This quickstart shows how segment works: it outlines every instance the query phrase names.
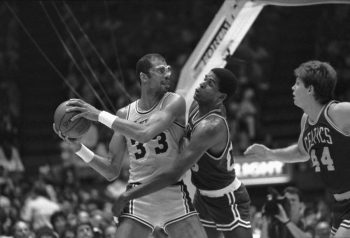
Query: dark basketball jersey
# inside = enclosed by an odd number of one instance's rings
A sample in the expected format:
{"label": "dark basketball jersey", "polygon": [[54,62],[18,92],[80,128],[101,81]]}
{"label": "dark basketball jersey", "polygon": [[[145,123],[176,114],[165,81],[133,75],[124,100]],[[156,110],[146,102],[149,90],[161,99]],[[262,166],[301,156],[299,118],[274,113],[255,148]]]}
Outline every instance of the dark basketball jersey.
{"label": "dark basketball jersey", "polygon": [[350,190],[350,135],[347,135],[340,131],[328,116],[328,110],[330,105],[338,102],[332,101],[323,108],[320,113],[318,118],[315,123],[310,123],[308,117],[303,130],[302,139],[304,148],[309,154],[311,161],[316,173],[320,174],[321,177],[327,188],[333,193],[342,193]]}
{"label": "dark basketball jersey", "polygon": [[234,158],[232,152],[232,144],[230,140],[230,136],[229,129],[226,119],[223,112],[219,109],[213,110],[208,113],[202,117],[196,118],[199,111],[197,106],[190,112],[188,121],[187,132],[187,136],[190,140],[191,135],[200,121],[210,116],[211,117],[215,116],[221,118],[225,123],[227,130],[227,139],[226,146],[223,152],[219,156],[215,156],[211,154],[207,151],[198,161],[191,169],[192,174],[191,178],[192,182],[198,189],[203,190],[216,190],[221,189],[231,184],[235,179],[234,162]]}

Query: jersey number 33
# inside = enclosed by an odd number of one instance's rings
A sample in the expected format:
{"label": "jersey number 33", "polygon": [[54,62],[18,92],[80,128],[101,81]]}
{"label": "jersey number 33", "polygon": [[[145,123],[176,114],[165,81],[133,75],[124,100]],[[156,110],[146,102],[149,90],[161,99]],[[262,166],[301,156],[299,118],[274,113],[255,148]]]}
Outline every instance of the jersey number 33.
{"label": "jersey number 33", "polygon": [[[166,140],[166,134],[162,132],[163,133],[161,133],[153,138],[152,140],[156,140],[158,144],[159,145],[154,148],[154,153],[157,154],[165,153],[168,149],[168,144]],[[131,140],[131,144],[135,146],[136,146],[137,152],[134,153],[136,159],[140,159],[144,157],[145,157],[146,153],[147,153],[146,148],[143,143],[138,142],[132,139]]]}

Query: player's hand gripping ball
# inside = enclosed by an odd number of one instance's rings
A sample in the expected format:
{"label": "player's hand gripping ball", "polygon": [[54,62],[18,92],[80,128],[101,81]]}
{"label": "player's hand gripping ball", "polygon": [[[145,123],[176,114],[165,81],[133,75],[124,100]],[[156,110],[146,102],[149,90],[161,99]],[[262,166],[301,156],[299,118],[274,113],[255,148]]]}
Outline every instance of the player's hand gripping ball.
{"label": "player's hand gripping ball", "polygon": [[87,119],[82,117],[72,121],[70,119],[80,113],[74,111],[70,112],[66,112],[66,109],[70,107],[68,106],[67,105],[68,101],[65,101],[59,105],[56,109],[54,114],[54,118],[55,128],[57,132],[61,132],[61,133],[63,137],[67,137],[71,139],[81,138],[89,129],[91,125],[91,121]]}

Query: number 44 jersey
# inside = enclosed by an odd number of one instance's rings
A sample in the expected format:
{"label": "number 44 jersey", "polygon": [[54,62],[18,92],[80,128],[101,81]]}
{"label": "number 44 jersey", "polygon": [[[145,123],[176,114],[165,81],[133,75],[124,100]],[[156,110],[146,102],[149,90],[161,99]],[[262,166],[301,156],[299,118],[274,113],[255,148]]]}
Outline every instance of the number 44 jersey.
{"label": "number 44 jersey", "polygon": [[[153,173],[156,168],[157,164],[155,160],[177,157],[179,150],[179,140],[183,137],[185,128],[184,124],[176,121],[174,121],[170,127],[156,136],[151,140],[145,143],[142,143],[130,138],[126,138],[130,163],[130,170],[129,183],[136,183],[149,177]],[[138,106],[139,99],[127,106],[127,120],[142,124],[147,122],[152,115],[162,109],[164,105],[163,104],[167,97],[172,96],[173,93],[167,92],[160,101],[147,111],[140,110]]]}
{"label": "number 44 jersey", "polygon": [[332,121],[328,115],[328,108],[336,101],[331,101],[330,103],[323,107],[315,123],[311,123],[308,117],[303,129],[302,135],[303,145],[305,149],[309,154],[311,161],[316,173],[320,174],[323,181],[331,193],[342,193],[350,190],[350,136],[343,133]]}

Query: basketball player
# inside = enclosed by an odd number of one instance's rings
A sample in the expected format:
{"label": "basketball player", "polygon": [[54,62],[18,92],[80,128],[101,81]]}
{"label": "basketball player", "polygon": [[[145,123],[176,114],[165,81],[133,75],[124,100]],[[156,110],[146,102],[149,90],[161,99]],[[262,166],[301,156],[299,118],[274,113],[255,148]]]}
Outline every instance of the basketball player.
{"label": "basketball player", "polygon": [[265,159],[277,160],[290,163],[307,161],[310,158],[316,173],[320,175],[327,188],[334,198],[332,229],[332,237],[350,237],[350,162],[349,158],[350,152],[350,103],[346,102],[338,102],[332,100],[337,78],[336,73],[332,66],[325,62],[315,61],[309,61],[300,65],[295,71],[296,81],[292,88],[293,94],[294,104],[299,107],[304,111],[301,121],[301,132],[299,138],[298,143],[285,148],[277,149],[271,149],[259,144],[255,144],[249,147],[245,152],[246,157],[253,157]]}
{"label": "basketball player", "polygon": [[160,189],[178,180],[181,175],[191,168],[192,175],[191,178],[192,182],[197,188],[194,199],[194,203],[195,207],[199,213],[201,221],[206,230],[207,234],[209,238],[217,237],[236,238],[247,238],[252,236],[249,214],[250,199],[245,187],[238,179],[235,175],[234,166],[233,168],[234,160],[232,153],[232,144],[230,140],[230,134],[223,101],[234,94],[237,85],[237,81],[234,75],[228,69],[214,68],[206,75],[204,80],[196,90],[194,97],[195,101],[192,105],[190,110],[188,122],[188,137],[189,141],[180,154],[177,159],[173,159],[166,164],[164,162],[151,178],[146,179],[141,185],[129,190],[122,195],[116,203],[115,210],[118,211],[117,205],[124,204],[129,200],[136,198]]}
{"label": "basketball player", "polygon": [[[114,134],[109,147],[109,158],[103,158],[95,154],[83,145],[79,145],[76,153],[93,168],[109,180],[116,178],[119,174],[124,153],[130,158],[130,174],[128,188],[136,187],[143,180],[148,178],[156,168],[157,160],[174,157],[178,154],[180,139],[184,136],[185,113],[185,101],[183,97],[177,94],[169,92],[171,70],[164,58],[158,54],[147,54],[137,62],[136,69],[141,85],[141,97],[137,100],[118,111],[116,116],[104,111],[99,110],[79,99],[72,99],[68,106],[72,107],[68,111],[81,111],[72,120],[84,117],[93,121],[98,121],[114,130]],[[184,182],[180,180],[159,191],[141,198],[131,200],[126,205],[120,217],[120,222],[117,232],[117,237],[133,238],[148,237],[156,226],[162,227],[171,237],[180,238],[207,237],[191,202]]]}

